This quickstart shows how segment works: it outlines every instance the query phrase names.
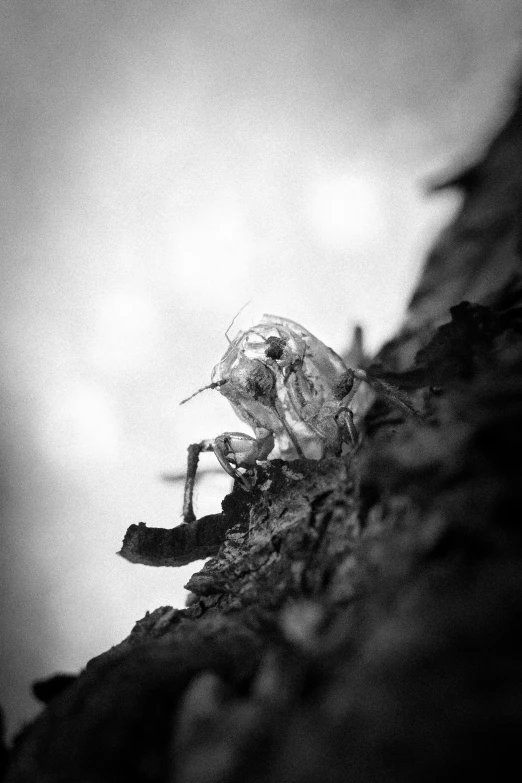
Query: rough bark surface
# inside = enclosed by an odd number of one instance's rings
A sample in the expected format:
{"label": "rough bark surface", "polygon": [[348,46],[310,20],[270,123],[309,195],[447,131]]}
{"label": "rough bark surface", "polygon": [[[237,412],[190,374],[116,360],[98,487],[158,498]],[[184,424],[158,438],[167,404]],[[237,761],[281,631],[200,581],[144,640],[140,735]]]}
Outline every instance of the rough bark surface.
{"label": "rough bark surface", "polygon": [[224,500],[223,513],[170,532],[131,526],[121,552],[134,561],[175,565],[205,554],[216,554],[190,581],[191,601],[183,611],[164,606],[143,618],[121,644],[91,661],[77,679],[57,678],[41,690],[49,704],[40,717],[18,738],[7,775],[8,783],[108,782],[235,783],[458,780],[465,774],[498,779],[502,765],[518,765],[522,709],[522,314],[518,309],[522,210],[522,102],[473,170],[450,184],[464,188],[463,208],[431,255],[403,330],[384,350],[370,370],[410,390],[426,421],[408,419],[378,399],[364,419],[364,437],[359,450],[320,462],[276,462],[260,470],[253,494],[237,489]]}

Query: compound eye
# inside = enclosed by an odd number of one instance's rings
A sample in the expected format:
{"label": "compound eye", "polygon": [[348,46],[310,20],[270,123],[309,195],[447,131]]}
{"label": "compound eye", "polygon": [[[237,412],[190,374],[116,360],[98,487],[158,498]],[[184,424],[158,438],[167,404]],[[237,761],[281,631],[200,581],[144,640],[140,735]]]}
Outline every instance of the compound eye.
{"label": "compound eye", "polygon": [[284,350],[286,346],[286,340],[283,338],[272,336],[267,338],[268,347],[265,349],[265,353],[266,357],[274,360],[278,360],[282,358],[284,353]]}
{"label": "compound eye", "polygon": [[259,399],[267,401],[272,401],[276,393],[275,388],[276,384],[274,375],[268,367],[260,361],[256,360],[252,364],[245,382],[246,390],[254,399]]}

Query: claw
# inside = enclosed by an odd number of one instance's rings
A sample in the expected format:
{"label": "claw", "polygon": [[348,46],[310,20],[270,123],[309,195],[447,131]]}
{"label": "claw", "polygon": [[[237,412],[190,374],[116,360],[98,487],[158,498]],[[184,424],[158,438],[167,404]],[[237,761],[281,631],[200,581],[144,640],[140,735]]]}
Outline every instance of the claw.
{"label": "claw", "polygon": [[190,523],[196,519],[193,509],[193,494],[199,456],[202,451],[214,451],[221,466],[233,479],[238,481],[245,490],[250,491],[253,486],[252,480],[242,472],[240,468],[248,470],[254,468],[257,461],[267,459],[274,446],[274,434],[263,428],[256,428],[256,437],[240,432],[231,432],[220,435],[213,440],[205,440],[200,443],[191,445],[188,449],[188,462],[184,495],[183,517],[185,522]]}
{"label": "claw", "polygon": [[220,464],[225,471],[236,480],[240,482],[244,489],[251,490],[252,486],[250,481],[237,469],[240,467],[250,468],[255,466],[257,452],[258,454],[257,440],[253,437],[243,433],[234,432],[232,433],[226,433],[217,437],[213,443],[213,450]]}
{"label": "claw", "polygon": [[342,439],[346,442],[351,442],[353,446],[357,445],[359,438],[358,432],[355,426],[353,418],[353,414],[350,408],[346,406],[341,406],[337,414],[336,419],[337,422],[340,427],[342,434]]}

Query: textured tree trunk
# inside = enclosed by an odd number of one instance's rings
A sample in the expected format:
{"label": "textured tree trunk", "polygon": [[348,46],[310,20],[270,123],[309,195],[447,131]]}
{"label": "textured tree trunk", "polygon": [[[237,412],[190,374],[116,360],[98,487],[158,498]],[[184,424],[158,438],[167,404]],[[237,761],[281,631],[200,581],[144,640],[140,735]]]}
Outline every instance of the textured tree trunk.
{"label": "textured tree trunk", "polygon": [[520,97],[511,117],[475,166],[444,185],[463,189],[463,207],[431,253],[401,331],[376,358],[368,373],[406,388],[426,420],[409,419],[378,398],[362,421],[362,446],[321,462],[275,462],[260,470],[253,493],[236,488],[223,502],[223,512],[166,532],[133,525],[126,534],[121,554],[134,562],[175,566],[205,556],[213,556],[190,580],[191,600],[184,610],[161,607],[138,622],[127,640],[88,663],[78,679],[54,678],[36,689],[49,706],[17,741],[7,776],[8,783],[73,781],[211,783],[385,781],[437,781],[472,776],[498,779],[501,765],[518,762],[522,715],[522,312],[517,308],[521,294],[522,152],[522,101]]}

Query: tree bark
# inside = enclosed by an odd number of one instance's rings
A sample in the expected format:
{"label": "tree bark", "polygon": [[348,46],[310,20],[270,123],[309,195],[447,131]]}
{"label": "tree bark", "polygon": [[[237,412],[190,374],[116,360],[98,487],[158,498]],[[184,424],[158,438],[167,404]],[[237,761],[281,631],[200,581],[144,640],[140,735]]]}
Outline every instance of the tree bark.
{"label": "tree bark", "polygon": [[259,470],[253,494],[237,488],[223,501],[223,513],[165,532],[132,525],[125,538],[121,554],[138,563],[177,565],[205,555],[215,555],[190,579],[191,601],[183,611],[164,606],[141,619],[123,643],[92,660],[76,680],[59,680],[46,690],[47,709],[17,740],[7,775],[8,783],[108,782],[233,783],[320,783],[459,780],[465,771],[476,778],[498,778],[502,765],[518,765],[522,712],[522,316],[520,309],[522,190],[522,99],[519,95],[511,116],[475,166],[445,184],[463,190],[463,207],[431,253],[400,333],[384,348],[367,372],[405,388],[426,417],[422,423],[406,417],[378,398],[362,420],[363,436],[361,448],[319,462],[275,462]]}

